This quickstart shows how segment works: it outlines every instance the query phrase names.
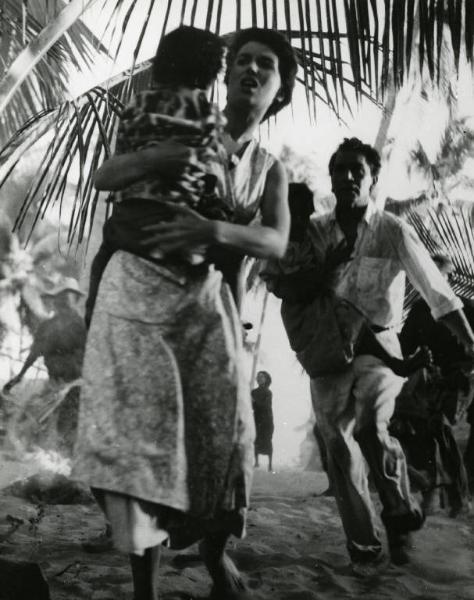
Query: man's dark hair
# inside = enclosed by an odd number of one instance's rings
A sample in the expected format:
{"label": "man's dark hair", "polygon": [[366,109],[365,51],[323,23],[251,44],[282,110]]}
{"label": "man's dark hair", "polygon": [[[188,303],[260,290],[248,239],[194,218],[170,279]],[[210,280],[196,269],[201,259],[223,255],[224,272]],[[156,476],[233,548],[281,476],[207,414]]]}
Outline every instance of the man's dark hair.
{"label": "man's dark hair", "polygon": [[167,85],[181,85],[194,88],[205,89],[212,85],[223,65],[223,60],[225,52],[225,43],[220,37],[209,31],[189,26],[181,26],[164,36],[161,40],[153,61],[152,77],[155,83]]}
{"label": "man's dark hair", "polygon": [[290,183],[288,191],[288,200],[291,218],[299,217],[304,219],[309,217],[314,211],[314,203],[313,201],[314,197],[313,193],[305,183]]}
{"label": "man's dark hair", "polygon": [[378,176],[381,166],[381,161],[379,153],[373,146],[363,143],[359,138],[354,137],[350,138],[344,138],[344,140],[338,147],[331,157],[329,163],[329,174],[332,175],[336,156],[339,152],[349,151],[352,152],[356,152],[364,156],[370,168],[371,173],[373,177]]}
{"label": "man's dark hair", "polygon": [[284,107],[290,103],[295,83],[297,70],[297,63],[294,51],[290,43],[286,37],[280,33],[274,30],[254,27],[242,30],[236,33],[233,37],[229,48],[229,52],[227,58],[227,71],[225,81],[228,82],[229,72],[240,49],[246,44],[250,42],[257,42],[266,46],[275,53],[278,58],[279,66],[279,72],[281,80],[281,88],[279,98],[275,98],[264,117],[264,120],[277,113]]}

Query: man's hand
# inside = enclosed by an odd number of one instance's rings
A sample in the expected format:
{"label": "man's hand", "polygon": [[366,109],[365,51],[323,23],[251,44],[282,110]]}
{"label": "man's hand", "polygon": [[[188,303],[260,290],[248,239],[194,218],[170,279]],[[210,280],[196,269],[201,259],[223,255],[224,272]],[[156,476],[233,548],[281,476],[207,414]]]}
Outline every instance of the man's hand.
{"label": "man's hand", "polygon": [[474,364],[474,341],[470,343],[468,343],[464,346],[466,354],[467,354],[468,358],[472,360]]}

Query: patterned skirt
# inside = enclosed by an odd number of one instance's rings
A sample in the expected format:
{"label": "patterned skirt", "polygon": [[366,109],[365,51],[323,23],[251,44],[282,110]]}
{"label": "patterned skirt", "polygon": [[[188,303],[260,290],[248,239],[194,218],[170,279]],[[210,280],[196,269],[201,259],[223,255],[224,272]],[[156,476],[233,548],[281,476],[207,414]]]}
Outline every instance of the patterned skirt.
{"label": "patterned skirt", "polygon": [[[128,545],[121,543],[123,549],[140,552],[151,543],[150,538],[160,541],[165,531],[173,544],[173,531],[179,539],[179,522],[189,530],[191,520],[198,539],[208,529],[215,530],[220,524],[236,535],[243,536],[252,473],[254,429],[248,382],[242,371],[240,321],[229,289],[219,273],[208,267],[188,268],[186,273],[178,275],[172,271],[120,250],[113,255],[103,275],[86,346],[77,443],[72,475],[101,490],[98,496],[108,495],[101,503],[109,519],[123,524],[124,511],[135,516],[129,519]],[[148,534],[137,540],[136,527],[147,528],[147,524],[159,532],[158,537]]]}

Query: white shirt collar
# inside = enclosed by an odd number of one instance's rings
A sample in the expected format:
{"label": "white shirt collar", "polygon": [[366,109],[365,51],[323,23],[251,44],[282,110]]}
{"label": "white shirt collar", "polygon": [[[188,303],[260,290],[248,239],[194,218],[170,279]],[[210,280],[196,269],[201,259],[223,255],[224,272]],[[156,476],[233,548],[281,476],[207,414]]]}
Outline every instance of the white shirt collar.
{"label": "white shirt collar", "polygon": [[[367,208],[364,214],[362,221],[369,225],[371,224],[374,216],[378,209],[377,208],[375,202],[370,198],[368,203]],[[333,223],[337,223],[336,216],[336,208],[329,214],[329,221]]]}

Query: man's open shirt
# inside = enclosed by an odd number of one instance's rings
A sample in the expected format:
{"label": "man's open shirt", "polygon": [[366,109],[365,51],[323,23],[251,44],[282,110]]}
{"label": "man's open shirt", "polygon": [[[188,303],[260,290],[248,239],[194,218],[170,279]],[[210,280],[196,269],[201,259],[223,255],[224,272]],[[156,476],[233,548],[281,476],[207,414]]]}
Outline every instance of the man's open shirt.
{"label": "man's open shirt", "polygon": [[[401,326],[406,276],[430,307],[433,316],[436,320],[448,313],[462,308],[462,302],[456,296],[412,228],[401,219],[389,213],[377,209],[373,203],[369,203],[366,213],[358,226],[357,237],[350,260],[342,264],[337,268],[334,280],[334,292],[341,298],[348,300],[366,316],[370,322],[380,327],[399,331]],[[313,244],[316,263],[323,262],[329,250],[336,247],[344,240],[344,235],[336,220],[335,212],[311,218],[310,234]]]}

